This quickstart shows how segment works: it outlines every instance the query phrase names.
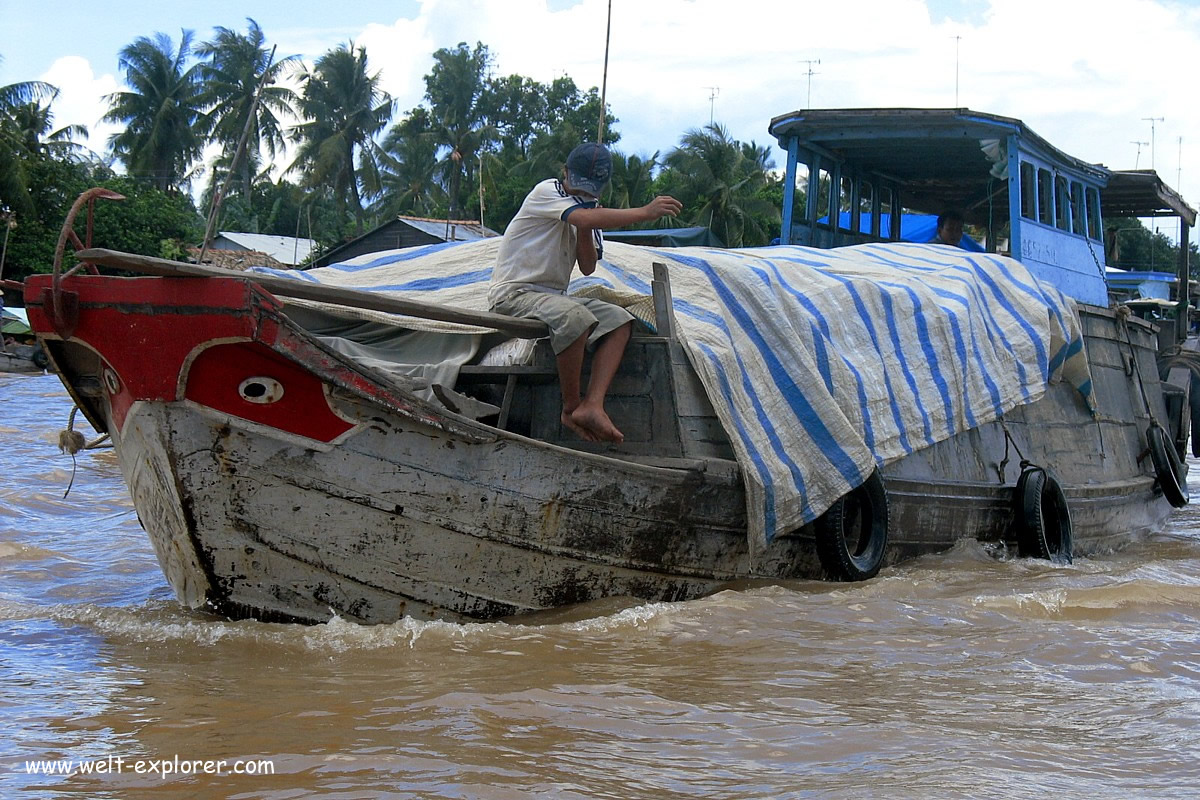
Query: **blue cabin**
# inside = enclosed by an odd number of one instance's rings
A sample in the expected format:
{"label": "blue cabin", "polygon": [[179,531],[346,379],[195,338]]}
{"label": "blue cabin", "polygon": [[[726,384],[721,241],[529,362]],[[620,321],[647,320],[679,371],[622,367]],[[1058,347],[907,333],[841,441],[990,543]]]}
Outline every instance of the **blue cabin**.
{"label": "blue cabin", "polygon": [[958,210],[970,224],[985,231],[985,249],[1018,258],[1037,276],[1084,303],[1109,306],[1104,219],[1115,217],[1177,216],[1183,221],[1179,275],[1187,276],[1188,231],[1197,214],[1151,170],[1121,172],[1079,160],[1050,145],[1019,120],[962,109],[892,109],[801,110],[774,118],[768,129],[787,153],[781,242],[821,247],[903,239],[899,221],[912,212],[935,214],[947,209]]}

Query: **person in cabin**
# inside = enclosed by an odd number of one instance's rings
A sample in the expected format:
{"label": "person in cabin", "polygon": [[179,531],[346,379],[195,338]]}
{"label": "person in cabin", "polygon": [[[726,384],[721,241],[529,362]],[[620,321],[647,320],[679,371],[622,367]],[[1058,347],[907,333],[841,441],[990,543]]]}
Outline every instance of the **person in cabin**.
{"label": "person in cabin", "polygon": [[951,209],[943,211],[938,217],[935,242],[961,248],[961,243],[965,221],[962,213],[956,210]]}
{"label": "person in cabin", "polygon": [[[607,415],[603,404],[631,333],[633,317],[621,307],[595,299],[565,295],[576,262],[582,275],[591,275],[603,253],[602,228],[620,227],[679,214],[683,205],[672,196],[659,196],[640,208],[604,208],[599,203],[612,175],[612,156],[602,144],[587,142],[571,150],[560,178],[544,179],[531,190],[502,237],[487,296],[492,311],[514,317],[539,319],[547,324],[559,374],[563,404],[561,423],[586,441],[622,442],[624,436]],[[593,349],[591,376],[585,393],[581,393],[581,375],[585,350]]]}

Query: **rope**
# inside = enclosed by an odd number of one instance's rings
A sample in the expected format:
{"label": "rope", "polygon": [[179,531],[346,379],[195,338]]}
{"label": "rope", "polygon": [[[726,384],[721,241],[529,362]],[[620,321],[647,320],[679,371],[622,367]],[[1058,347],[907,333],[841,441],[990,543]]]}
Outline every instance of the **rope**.
{"label": "rope", "polygon": [[58,441],[60,452],[69,454],[72,459],[72,471],[70,480],[67,488],[63,495],[63,500],[67,497],[72,487],[76,476],[77,468],[76,453],[86,445],[86,439],[82,433],[74,430],[73,426],[75,417],[79,406],[74,406],[70,413],[67,428],[59,433]]}
{"label": "rope", "polygon": [[58,444],[61,453],[70,454],[73,464],[71,478],[63,496],[65,500],[73,486],[77,469],[77,463],[76,454],[81,450],[95,449],[102,446],[109,439],[109,435],[105,433],[89,443],[82,433],[74,429],[75,416],[79,410],[78,406],[74,406],[70,413],[66,429],[60,431],[58,438]]}
{"label": "rope", "polygon": [[1156,424],[1146,392],[1138,361],[1132,343],[1128,328],[1127,321],[1133,312],[1126,306],[1119,306],[1116,311],[1117,320],[1124,334],[1132,365],[1137,376],[1139,389],[1147,416],[1152,424]]}
{"label": "rope", "polygon": [[1030,463],[1024,456],[1008,429],[1004,418],[1000,417],[999,422],[1005,436],[1005,451],[1004,456],[998,466],[998,474],[1000,482],[1004,484],[1006,468],[1009,461],[1009,449],[1010,443],[1020,459],[1020,464],[1022,472]]}

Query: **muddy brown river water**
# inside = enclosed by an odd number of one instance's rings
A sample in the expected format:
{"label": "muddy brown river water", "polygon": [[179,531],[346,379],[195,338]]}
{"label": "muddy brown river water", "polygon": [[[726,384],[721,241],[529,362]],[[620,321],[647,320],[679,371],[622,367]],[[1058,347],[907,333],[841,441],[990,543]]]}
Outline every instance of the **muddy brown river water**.
{"label": "muddy brown river water", "polygon": [[314,627],[223,621],[177,606],[137,521],[111,450],[80,453],[71,491],[72,459],[55,446],[72,406],[56,378],[0,375],[0,796],[48,798],[622,798],[1200,798],[1200,505],[1182,509],[1162,535],[1061,567],[992,552],[967,539],[945,554],[887,569],[875,580],[850,586],[811,582],[745,588],[686,603],[641,605],[620,599],[507,624],[461,625],[409,622],[366,628],[338,621]]}

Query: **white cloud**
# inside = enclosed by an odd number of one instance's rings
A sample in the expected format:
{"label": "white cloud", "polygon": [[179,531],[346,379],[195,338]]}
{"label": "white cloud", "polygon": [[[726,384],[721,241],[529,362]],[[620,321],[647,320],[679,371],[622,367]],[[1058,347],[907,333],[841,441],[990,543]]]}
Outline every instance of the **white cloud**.
{"label": "white cloud", "polygon": [[[1200,111],[1183,94],[1194,53],[1200,52],[1200,8],[1174,0],[1118,0],[1100,5],[1079,0],[972,0],[970,15],[954,20],[940,13],[934,23],[924,0],[844,0],[838,3],[801,3],[794,0],[614,0],[607,93],[626,152],[646,153],[673,148],[685,130],[709,123],[711,87],[720,87],[711,111],[740,140],[773,145],[766,129],[772,117],[806,106],[808,94],[807,60],[817,60],[811,82],[813,106],[953,106],[957,71],[959,105],[1017,118],[1071,155],[1117,168],[1133,168],[1137,141],[1150,141],[1149,117],[1164,117],[1155,127],[1155,166],[1174,184],[1182,137],[1182,191],[1187,198],[1200,178],[1189,174],[1190,152],[1200,152]],[[607,0],[584,0],[554,11],[545,0],[421,0],[412,19],[396,19],[395,7],[383,2],[375,23],[360,28],[320,26],[320,15],[296,11],[307,26],[265,28],[282,56],[298,52],[310,63],[330,48],[348,40],[364,46],[400,114],[421,103],[434,50],[464,42],[488,45],[498,74],[519,73],[545,83],[566,73],[583,89],[602,85]],[[99,98],[118,87],[111,75],[95,76],[83,60],[64,58],[45,76],[65,92],[55,107],[60,125],[77,121],[94,126],[104,110]],[[1149,166],[1148,145],[1138,166]]]}
{"label": "white cloud", "polygon": [[89,62],[78,56],[66,56],[56,60],[39,79],[59,88],[59,94],[51,108],[54,115],[55,128],[76,124],[86,126],[89,132],[87,147],[98,153],[104,153],[108,136],[119,131],[119,126],[100,122],[109,107],[104,99],[108,95],[121,89],[121,85],[112,74],[96,76]]}

